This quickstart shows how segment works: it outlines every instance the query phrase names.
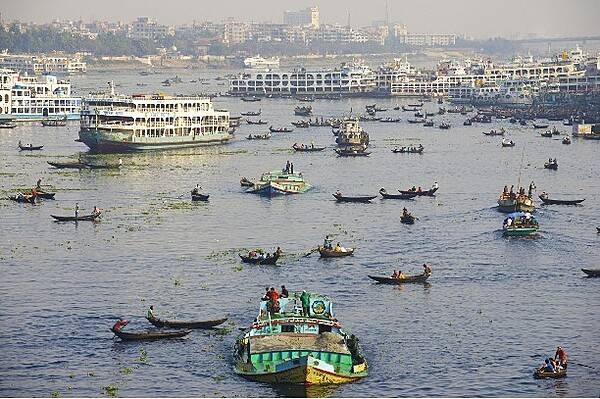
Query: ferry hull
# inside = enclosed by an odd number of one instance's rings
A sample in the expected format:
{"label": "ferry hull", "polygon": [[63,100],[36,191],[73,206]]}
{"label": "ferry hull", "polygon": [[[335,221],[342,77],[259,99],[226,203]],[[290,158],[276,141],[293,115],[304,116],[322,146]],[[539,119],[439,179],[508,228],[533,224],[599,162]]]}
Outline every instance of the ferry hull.
{"label": "ferry hull", "polygon": [[515,229],[504,229],[503,233],[505,237],[506,236],[527,236],[534,235],[536,234],[538,229],[536,228],[519,228]]}
{"label": "ferry hull", "polygon": [[312,187],[306,183],[303,187],[298,186],[296,190],[286,188],[282,185],[272,182],[267,184],[263,185],[258,184],[253,187],[246,190],[247,193],[251,193],[269,197],[285,195],[298,194],[304,193]]}
{"label": "ferry hull", "polygon": [[[254,373],[250,371],[244,371],[243,366],[235,370],[240,374],[247,379],[259,382],[282,384],[319,385],[324,385],[341,384],[355,381],[366,376],[366,371],[350,375],[341,374],[333,371],[333,366],[311,356],[305,356],[298,359],[288,361],[276,366],[277,370],[273,372]],[[249,368],[253,368],[251,364]]]}
{"label": "ferry hull", "polygon": [[92,151],[101,152],[128,152],[147,151],[186,148],[227,143],[232,137],[229,133],[206,136],[202,136],[178,137],[176,141],[171,138],[155,138],[150,141],[136,142],[131,140],[131,134],[115,132],[110,133],[92,130],[81,130],[79,133],[80,140],[88,146]]}

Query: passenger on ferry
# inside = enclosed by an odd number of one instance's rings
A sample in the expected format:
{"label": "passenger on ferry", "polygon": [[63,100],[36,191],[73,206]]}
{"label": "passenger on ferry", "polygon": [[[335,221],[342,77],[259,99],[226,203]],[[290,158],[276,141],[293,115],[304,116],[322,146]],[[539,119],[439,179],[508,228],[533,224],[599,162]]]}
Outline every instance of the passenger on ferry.
{"label": "passenger on ferry", "polygon": [[567,368],[567,354],[565,350],[560,346],[558,346],[555,355],[554,359],[558,358],[560,366],[565,369]]}
{"label": "passenger on ferry", "polygon": [[281,292],[280,297],[283,298],[287,298],[289,297],[289,293],[284,284],[283,286],[282,284],[281,288]]}

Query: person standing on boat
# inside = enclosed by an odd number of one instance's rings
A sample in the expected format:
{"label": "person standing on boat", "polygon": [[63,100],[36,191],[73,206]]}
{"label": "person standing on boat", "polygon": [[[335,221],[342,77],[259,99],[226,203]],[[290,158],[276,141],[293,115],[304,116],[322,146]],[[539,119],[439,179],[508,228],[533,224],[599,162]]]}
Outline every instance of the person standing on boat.
{"label": "person standing on boat", "polygon": [[289,173],[290,169],[290,163],[289,159],[286,163],[285,170],[284,168],[285,173]]}
{"label": "person standing on boat", "polygon": [[567,354],[565,350],[560,346],[558,346],[555,355],[554,359],[558,359],[559,361],[559,365],[563,367],[565,370],[567,367]]}
{"label": "person standing on boat", "polygon": [[294,172],[294,167],[293,163],[290,163],[290,173],[293,174]]}
{"label": "person standing on boat", "polygon": [[41,190],[41,180],[43,179],[39,178],[37,181],[36,186],[36,188],[38,191]]}
{"label": "person standing on boat", "polygon": [[310,295],[305,291],[307,290],[303,290],[301,296],[300,294],[300,298],[302,305],[302,315],[308,317],[310,316]]}
{"label": "person standing on boat", "polygon": [[424,271],[423,274],[427,276],[430,276],[432,274],[432,270],[430,266],[426,264],[423,264]]}
{"label": "person standing on boat", "polygon": [[79,209],[78,203],[76,203],[75,208],[75,215],[76,219],[78,217],[78,213]]}
{"label": "person standing on boat", "polygon": [[147,313],[147,319],[151,320],[155,319],[155,317],[153,311],[153,305],[150,305],[150,306]]}
{"label": "person standing on boat", "polygon": [[432,186],[432,190],[437,190],[439,187],[438,183],[436,180]]}

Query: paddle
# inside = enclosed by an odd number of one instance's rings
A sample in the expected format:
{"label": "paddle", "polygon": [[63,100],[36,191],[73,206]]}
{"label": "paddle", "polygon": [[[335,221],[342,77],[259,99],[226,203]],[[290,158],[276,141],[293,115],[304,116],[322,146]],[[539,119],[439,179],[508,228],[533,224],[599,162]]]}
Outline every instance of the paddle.
{"label": "paddle", "polygon": [[317,249],[319,248],[314,248],[316,249],[313,249],[309,252],[302,256],[304,257],[308,257],[313,253],[319,250]]}

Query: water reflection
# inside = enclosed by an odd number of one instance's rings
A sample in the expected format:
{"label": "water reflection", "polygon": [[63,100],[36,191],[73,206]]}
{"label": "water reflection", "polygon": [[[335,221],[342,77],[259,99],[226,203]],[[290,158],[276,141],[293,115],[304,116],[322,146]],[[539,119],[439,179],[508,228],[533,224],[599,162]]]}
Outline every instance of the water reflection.
{"label": "water reflection", "polygon": [[562,380],[556,379],[553,384],[556,396],[561,397],[567,397],[569,396],[568,391],[568,382],[564,380]]}
{"label": "water reflection", "polygon": [[278,384],[273,386],[274,391],[281,397],[305,397],[309,398],[318,397],[327,397],[332,395],[337,388],[339,388],[339,385],[290,385]]}

